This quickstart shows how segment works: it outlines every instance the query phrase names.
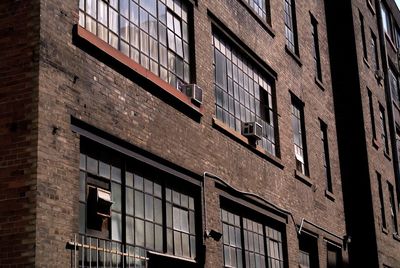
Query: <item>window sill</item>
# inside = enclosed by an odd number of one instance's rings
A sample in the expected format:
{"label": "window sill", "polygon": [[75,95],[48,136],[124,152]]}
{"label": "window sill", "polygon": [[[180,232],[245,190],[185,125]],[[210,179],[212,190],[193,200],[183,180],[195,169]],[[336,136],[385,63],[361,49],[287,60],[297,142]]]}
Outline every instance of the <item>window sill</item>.
{"label": "window sill", "polygon": [[242,135],[238,132],[232,129],[220,120],[214,117],[213,117],[212,121],[214,127],[220,130],[225,134],[242,144],[249,148],[254,152],[263,157],[276,166],[281,169],[284,169],[284,165],[282,164],[281,159],[276,156],[273,155],[268,152],[260,146],[255,146],[250,143],[246,137]]}
{"label": "window sill", "polygon": [[[164,253],[157,252],[153,251],[147,251],[148,254],[151,255],[157,256],[169,259],[172,259],[185,262],[192,263],[194,264],[197,263],[194,259],[190,259],[183,257],[176,256]],[[151,257],[150,258],[151,260]]]}
{"label": "window sill", "polygon": [[315,77],[315,82],[319,88],[323,91],[325,91],[325,88],[322,82],[319,78]]}
{"label": "window sill", "polygon": [[393,237],[396,241],[400,242],[400,237],[398,233],[393,233]]}
{"label": "window sill", "polygon": [[368,68],[370,69],[370,65],[368,61],[365,57],[363,57],[363,61]]}
{"label": "window sill", "polygon": [[244,0],[241,0],[239,1],[248,11],[257,21],[274,39],[275,35],[275,34],[272,28],[269,23],[263,20],[262,17],[261,17],[255,13],[249,4]]}
{"label": "window sill", "polygon": [[384,150],[384,155],[390,162],[391,160],[391,158],[389,154],[385,151]]}
{"label": "window sill", "polygon": [[399,103],[397,101],[393,100],[392,101],[394,107],[395,107],[398,112],[400,112],[400,110]]}
{"label": "window sill", "polygon": [[387,228],[383,227],[382,228],[382,232],[387,235],[388,233],[388,232]]}
{"label": "window sill", "polygon": [[305,184],[310,187],[313,187],[313,183],[308,176],[305,175],[301,173],[295,169],[294,172],[294,177],[299,180]]}
{"label": "window sill", "polygon": [[372,144],[375,149],[378,150],[379,148],[379,143],[377,139],[375,138],[372,139]]}
{"label": "window sill", "polygon": [[397,49],[393,41],[392,40],[392,39],[386,32],[385,35],[387,41],[391,46],[394,51],[397,52]]}
{"label": "window sill", "polygon": [[100,39],[95,35],[78,25],[76,25],[76,36],[80,38],[94,46],[101,51],[119,63],[133,71],[146,79],[169,95],[169,96],[178,101],[191,111],[199,116],[203,116],[203,107],[199,107],[192,103],[191,99],[187,96],[148,70],[108,44]]}
{"label": "window sill", "polygon": [[325,196],[329,199],[334,202],[335,201],[335,197],[333,193],[327,190],[325,190]]}
{"label": "window sill", "polygon": [[373,7],[371,2],[369,1],[371,0],[368,0],[367,3],[367,5],[372,14],[375,15],[376,13],[375,8]]}
{"label": "window sill", "polygon": [[286,53],[290,55],[296,62],[300,67],[302,67],[302,63],[300,58],[297,54],[287,47],[287,45],[285,45],[285,49]]}

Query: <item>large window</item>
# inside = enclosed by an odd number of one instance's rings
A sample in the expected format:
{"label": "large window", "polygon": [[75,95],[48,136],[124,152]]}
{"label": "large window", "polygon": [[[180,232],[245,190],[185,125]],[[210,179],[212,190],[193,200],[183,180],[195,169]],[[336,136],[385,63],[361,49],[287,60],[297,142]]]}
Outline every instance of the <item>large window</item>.
{"label": "large window", "polygon": [[385,209],[384,201],[384,197],[382,183],[381,174],[377,172],[377,177],[378,187],[380,206],[381,220],[382,228],[385,229],[387,228]]}
{"label": "large window", "polygon": [[368,55],[366,41],[365,29],[364,22],[364,18],[361,12],[359,11],[360,26],[361,34],[362,44],[363,52],[363,56],[365,60],[368,60]]}
{"label": "large window", "polygon": [[247,267],[262,268],[267,267],[284,268],[283,244],[282,232],[274,227],[266,225],[261,222],[252,220],[247,218],[230,212],[226,210],[222,209],[221,212],[223,231],[223,241],[224,263],[224,267]]}
{"label": "large window", "polygon": [[292,117],[292,126],[294,138],[294,145],[296,165],[296,170],[305,175],[308,176],[308,163],[306,147],[305,129],[303,103],[298,99],[294,96],[292,96],[292,103],[291,107]]}
{"label": "large window", "polygon": [[148,0],[144,1],[132,0],[79,0],[79,24],[95,35],[150,71],[175,87],[178,81],[190,83],[190,64],[188,24],[189,10],[184,1],[178,0]]}
{"label": "large window", "polygon": [[371,54],[372,67],[374,71],[376,71],[380,69],[378,53],[377,40],[376,36],[375,35],[371,30],[370,48],[371,50],[372,56]]}
{"label": "large window", "polygon": [[247,2],[257,15],[259,16],[265,21],[269,23],[270,22],[269,9],[269,0],[245,0],[243,1]]}
{"label": "large window", "polygon": [[318,27],[318,23],[316,19],[312,16],[311,19],[312,32],[313,44],[313,55],[315,68],[316,76],[317,79],[322,82],[322,70],[321,65],[320,50],[319,46]]}
{"label": "large window", "polygon": [[317,239],[314,237],[310,235],[303,233],[299,237],[299,267],[302,268],[317,268],[319,267],[318,260],[318,252]]}
{"label": "large window", "polygon": [[[99,148],[99,146],[86,140],[81,146],[80,165],[80,233],[91,236],[114,241],[126,247],[128,251],[138,256],[135,267],[144,267],[147,252],[151,251],[173,255],[193,260],[196,256],[195,198],[193,191],[189,192],[177,184],[172,183],[174,179],[160,172],[143,167],[139,164],[123,157],[110,150]],[[112,201],[111,209],[104,209],[104,200],[108,196]],[[137,260],[141,260],[140,264]]]}
{"label": "large window", "polygon": [[298,55],[299,53],[298,49],[296,23],[295,4],[294,0],[284,0],[284,14],[285,30],[286,44],[287,48],[293,52]]}
{"label": "large window", "polygon": [[247,60],[245,55],[241,55],[238,51],[215,35],[213,36],[215,79],[216,117],[240,133],[242,122],[249,122],[256,121],[263,127],[263,134],[260,142],[263,148],[271,154],[276,155],[276,142],[275,138],[276,134],[275,122],[276,120],[273,90],[271,83],[256,66]]}
{"label": "large window", "polygon": [[388,182],[389,200],[389,205],[391,216],[392,225],[393,231],[394,234],[398,234],[397,215],[396,204],[395,200],[394,189],[393,185]]}
{"label": "large window", "polygon": [[376,138],[376,132],[375,119],[374,110],[373,99],[372,92],[368,89],[367,88],[369,104],[370,120],[371,120],[372,136],[373,140],[377,139]]}
{"label": "large window", "polygon": [[392,38],[392,28],[390,15],[387,9],[383,3],[381,5],[381,10],[382,20],[383,28],[386,34],[391,38]]}

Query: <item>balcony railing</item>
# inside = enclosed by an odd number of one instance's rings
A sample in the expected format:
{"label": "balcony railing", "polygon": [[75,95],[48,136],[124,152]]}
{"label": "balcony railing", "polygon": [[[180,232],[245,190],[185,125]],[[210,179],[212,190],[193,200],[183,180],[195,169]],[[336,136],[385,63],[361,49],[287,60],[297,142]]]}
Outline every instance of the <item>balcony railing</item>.
{"label": "balcony railing", "polygon": [[117,268],[147,268],[148,263],[148,259],[146,256],[146,251],[142,248],[126,245],[119,242],[92,237],[85,235],[75,235],[73,240],[67,243],[67,248],[71,250],[71,267],[76,268]]}

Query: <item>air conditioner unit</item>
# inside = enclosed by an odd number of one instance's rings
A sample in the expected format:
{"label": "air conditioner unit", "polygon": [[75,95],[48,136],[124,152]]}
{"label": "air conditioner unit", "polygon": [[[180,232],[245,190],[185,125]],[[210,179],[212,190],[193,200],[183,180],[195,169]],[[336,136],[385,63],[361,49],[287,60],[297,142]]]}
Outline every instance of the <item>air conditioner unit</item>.
{"label": "air conditioner unit", "polygon": [[201,105],[203,101],[203,91],[198,85],[194,84],[186,84],[180,87],[184,90],[182,90],[187,96],[191,98],[191,100],[198,104],[199,105]]}
{"label": "air conditioner unit", "polygon": [[111,192],[97,187],[91,186],[89,186],[88,200],[91,204],[91,209],[93,209],[92,213],[94,213],[98,216],[104,218],[109,218],[111,215],[111,207],[113,203],[111,197]]}
{"label": "air conditioner unit", "polygon": [[243,122],[242,125],[242,135],[247,136],[245,137],[251,138],[256,140],[260,140],[262,137],[263,128],[262,125],[256,122]]}

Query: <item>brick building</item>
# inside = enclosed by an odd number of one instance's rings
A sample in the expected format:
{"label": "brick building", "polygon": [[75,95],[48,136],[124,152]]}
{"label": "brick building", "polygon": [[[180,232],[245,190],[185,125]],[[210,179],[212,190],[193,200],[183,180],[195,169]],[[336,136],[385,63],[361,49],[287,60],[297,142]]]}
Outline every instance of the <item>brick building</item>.
{"label": "brick building", "polygon": [[[394,1],[349,1],[341,3],[337,1],[326,1],[328,27],[332,65],[332,72],[340,157],[346,218],[347,231],[352,237],[349,252],[351,267],[400,267],[400,241],[398,231],[398,215],[399,203],[398,199],[399,187],[399,103],[398,85],[399,63],[398,58],[400,14]],[[341,20],[336,19],[341,13]]]}
{"label": "brick building", "polygon": [[[9,0],[0,3],[0,104],[0,239],[0,266],[75,267],[103,266],[112,267],[279,267],[343,267],[359,256],[362,248],[370,257],[374,268],[379,262],[396,268],[397,236],[377,234],[380,196],[375,174],[380,173],[387,217],[387,233],[393,233],[389,211],[396,212],[395,154],[394,109],[385,93],[390,94],[386,62],[378,56],[390,53],[384,47],[378,11],[372,14],[366,0],[344,5],[338,1],[248,0],[24,0]],[[377,135],[373,144],[372,128],[364,118],[371,106],[364,106],[369,97],[373,100],[387,132]],[[362,55],[360,24],[371,28],[375,35],[376,62],[370,54],[364,63]],[[338,25],[351,25],[341,39],[334,23],[343,9],[345,15]],[[345,50],[349,65],[337,56],[348,40],[351,50]],[[376,81],[374,69],[379,62],[385,78]],[[399,12],[390,1],[388,7],[395,21]],[[344,77],[353,90],[340,91]],[[356,136],[349,140],[344,133],[350,126]],[[360,191],[356,191],[352,177],[360,178]],[[351,108],[343,104],[347,98],[354,102]],[[356,22],[358,8],[364,19]],[[361,243],[370,243],[366,251]],[[351,200],[355,192],[359,198]]]}

